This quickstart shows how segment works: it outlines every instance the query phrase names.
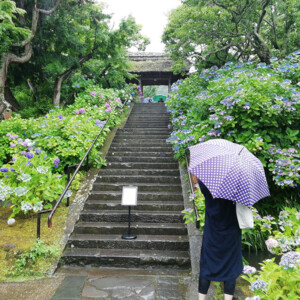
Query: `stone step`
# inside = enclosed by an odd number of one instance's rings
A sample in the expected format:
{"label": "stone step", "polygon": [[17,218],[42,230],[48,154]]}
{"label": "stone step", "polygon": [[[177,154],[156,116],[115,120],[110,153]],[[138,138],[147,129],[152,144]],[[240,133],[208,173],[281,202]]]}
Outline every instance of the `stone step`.
{"label": "stone step", "polygon": [[99,172],[99,176],[112,175],[120,175],[125,176],[129,175],[142,176],[180,176],[179,170],[173,169],[158,169],[160,170],[154,169],[149,170],[137,169],[117,169],[101,168]]}
{"label": "stone step", "polygon": [[132,152],[168,152],[172,151],[172,147],[171,146],[166,144],[167,145],[159,147],[143,146],[122,146],[118,146],[117,144],[110,146],[110,151],[115,152],[115,151]]}
{"label": "stone step", "polygon": [[73,248],[64,252],[62,259],[66,264],[76,266],[88,265],[92,267],[106,267],[129,268],[140,268],[144,269],[148,267],[160,269],[164,268],[171,269],[186,269],[190,268],[190,262],[189,251],[174,251],[154,250],[142,250],[114,249],[78,248],[80,249]]}
{"label": "stone step", "polygon": [[132,121],[127,121],[125,126],[124,126],[125,128],[130,127],[147,128],[155,128],[159,127],[164,128],[168,128],[166,127],[170,124],[169,123],[168,121],[162,122],[141,122],[143,121],[138,122]]}
{"label": "stone step", "polygon": [[170,134],[172,132],[167,128],[152,128],[154,129],[149,128],[145,129],[141,128],[122,128],[124,129],[119,129],[118,128],[117,133],[126,134],[144,134],[142,135],[151,134],[149,135],[158,134],[166,134],[166,133]]}
{"label": "stone step", "polygon": [[145,120],[154,121],[169,120],[169,115],[164,113],[156,114],[158,113],[148,114],[140,114],[132,113],[134,114],[130,114],[130,117],[129,115],[128,120],[139,120],[143,121]]}
{"label": "stone step", "polygon": [[[154,223],[183,223],[182,212],[158,211],[139,211],[132,209],[131,212],[131,222]],[[128,210],[85,210],[81,212],[80,220],[87,222],[128,222]]]}
{"label": "stone step", "polygon": [[[61,264],[82,266],[89,265],[97,267],[150,268],[157,268],[181,270],[186,270],[190,269],[189,246],[189,240],[181,211],[184,210],[180,176],[177,162],[173,160],[174,153],[171,145],[166,142],[171,133],[169,126],[169,115],[163,102],[153,104],[135,104],[123,129],[118,129],[106,157],[108,165],[100,170],[73,232],[69,239],[66,250],[64,251]],[[125,240],[120,237],[128,232],[128,206],[121,206],[122,188],[129,185],[138,186],[138,197],[136,206],[131,207],[131,232],[138,235],[135,240]]]}
{"label": "stone step", "polygon": [[175,184],[173,183],[180,184],[181,184],[180,177],[178,176],[154,176],[150,175],[146,176],[136,175],[106,175],[104,176],[98,176],[95,182],[96,183],[101,182],[116,183],[123,184],[144,183],[149,183],[153,184],[162,183]]}
{"label": "stone step", "polygon": [[140,141],[149,140],[152,142],[166,142],[166,140],[169,136],[168,134],[160,135],[162,136],[154,135],[137,135],[133,134],[127,135],[123,134],[119,134],[114,137],[114,141],[118,141],[116,142],[123,141],[136,141],[136,140]]}
{"label": "stone step", "polygon": [[[183,235],[187,235],[187,230],[185,225],[181,223],[141,223],[131,222],[131,230],[133,234],[140,235],[175,235],[179,236]],[[121,235],[128,232],[128,223],[126,222],[119,223],[115,222],[84,222],[80,221],[75,225],[74,233],[79,234],[117,234]]]}
{"label": "stone step", "polygon": [[167,235],[138,235],[135,240],[126,240],[121,238],[121,234],[114,235],[82,234],[72,234],[69,239],[66,247],[83,248],[90,248],[113,249],[133,249],[156,250],[166,250],[187,251],[189,248],[189,244],[187,236]]}
{"label": "stone step", "polygon": [[[145,201],[143,202],[139,202],[138,205],[134,206],[134,210],[137,211],[174,211],[178,212],[183,210],[184,208],[182,201]],[[85,203],[85,209],[88,210],[119,210],[128,211],[128,207],[126,206],[121,205],[121,201],[119,200],[90,200]]]}
{"label": "stone step", "polygon": [[172,163],[174,162],[174,158],[172,157],[153,157],[149,156],[145,157],[129,157],[125,156],[108,155],[106,158],[107,163],[110,162],[132,162],[151,163]]}
{"label": "stone step", "polygon": [[173,158],[174,156],[174,152],[171,151],[167,152],[131,152],[113,151],[108,151],[107,156],[108,158],[109,156],[116,157],[122,157],[120,156],[127,157],[166,157]]}
{"label": "stone step", "polygon": [[167,128],[168,124],[169,123],[163,124],[151,124],[133,123],[127,124],[126,122],[125,128],[144,128],[142,129],[147,128]]}
{"label": "stone step", "polygon": [[163,138],[167,139],[170,135],[170,132],[167,130],[155,132],[151,131],[138,131],[140,130],[132,131],[124,131],[120,132],[119,129],[116,133],[115,138],[134,138],[150,138],[148,139],[157,138]]}
{"label": "stone step", "polygon": [[[138,187],[138,193],[143,192],[176,192],[180,193],[182,190],[181,185],[177,183],[168,183],[164,184],[162,183],[158,183],[154,185],[150,183],[135,183],[134,185]],[[127,182],[122,184],[118,183],[96,182],[95,182],[93,187],[93,191],[110,191],[108,192],[115,191],[122,191],[123,186],[128,186],[133,184],[129,182]]]}
{"label": "stone step", "polygon": [[166,141],[165,140],[161,141],[151,141],[146,139],[144,140],[138,140],[130,139],[132,140],[113,141],[111,144],[112,147],[115,147],[119,145],[121,147],[129,147],[127,146],[134,147],[160,147],[170,149],[172,149],[170,144],[166,143]]}
{"label": "stone step", "polygon": [[[171,192],[138,192],[137,198],[138,204],[140,200],[141,201],[183,201],[183,197],[181,192],[175,192],[177,193]],[[122,191],[93,191],[88,195],[88,200],[118,200],[121,202],[122,195]]]}
{"label": "stone step", "polygon": [[106,167],[120,169],[178,169],[178,163],[152,163],[134,162],[108,162]]}

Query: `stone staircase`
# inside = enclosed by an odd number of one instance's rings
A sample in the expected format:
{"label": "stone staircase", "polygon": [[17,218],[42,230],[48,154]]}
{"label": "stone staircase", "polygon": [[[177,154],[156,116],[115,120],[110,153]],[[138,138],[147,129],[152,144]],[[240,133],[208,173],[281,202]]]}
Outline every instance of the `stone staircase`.
{"label": "stone staircase", "polygon": [[[189,245],[186,226],[183,224],[181,211],[184,207],[178,163],[174,161],[171,146],[165,142],[169,135],[169,131],[167,127],[169,118],[163,103],[137,103],[133,108],[124,128],[118,130],[107,154],[107,167],[101,169],[74,230],[70,237],[62,258],[63,265],[87,265],[104,267],[147,268],[170,268],[187,270],[190,266]],[[131,232],[137,235],[136,240],[125,240],[121,238],[122,234],[126,234],[128,225],[128,207],[121,204],[122,187],[130,185],[138,186],[138,205],[131,208]]]}

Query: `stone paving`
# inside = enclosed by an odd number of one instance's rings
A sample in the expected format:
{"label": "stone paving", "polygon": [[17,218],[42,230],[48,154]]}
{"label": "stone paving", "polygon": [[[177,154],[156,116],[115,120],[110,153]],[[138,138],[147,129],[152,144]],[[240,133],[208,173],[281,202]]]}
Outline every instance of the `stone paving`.
{"label": "stone paving", "polygon": [[191,280],[189,274],[180,274],[172,272],[166,275],[166,271],[154,271],[127,269],[91,269],[70,268],[66,269],[58,270],[57,275],[59,275],[63,272],[65,279],[50,300],[60,300],[75,299],[88,300],[97,299],[116,300],[120,299],[125,300],[176,300],[184,300],[188,299],[189,288]]}

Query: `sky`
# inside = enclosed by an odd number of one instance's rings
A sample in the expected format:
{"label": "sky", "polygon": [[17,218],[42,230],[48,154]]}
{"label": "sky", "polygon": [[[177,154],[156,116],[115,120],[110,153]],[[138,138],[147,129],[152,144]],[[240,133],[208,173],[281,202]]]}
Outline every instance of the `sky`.
{"label": "sky", "polygon": [[[145,36],[149,38],[151,43],[147,46],[146,51],[149,52],[163,52],[164,48],[164,45],[161,41],[161,37],[163,33],[164,29],[167,24],[168,20],[168,13],[173,9],[177,7],[181,4],[181,0],[98,0],[98,2],[103,2],[107,4],[107,8],[103,11],[106,13],[113,14],[112,21],[117,27],[119,20],[131,14],[135,19],[138,24],[142,25],[141,33]],[[130,49],[130,51],[136,51],[138,50]]]}

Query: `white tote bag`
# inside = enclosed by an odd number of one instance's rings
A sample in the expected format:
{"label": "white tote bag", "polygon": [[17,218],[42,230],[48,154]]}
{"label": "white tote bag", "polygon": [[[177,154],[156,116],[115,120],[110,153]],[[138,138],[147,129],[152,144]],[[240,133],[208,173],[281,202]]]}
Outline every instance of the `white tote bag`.
{"label": "white tote bag", "polygon": [[236,204],[236,212],[239,225],[240,229],[250,229],[254,227],[254,221],[252,211],[251,209],[241,204],[237,203]]}

